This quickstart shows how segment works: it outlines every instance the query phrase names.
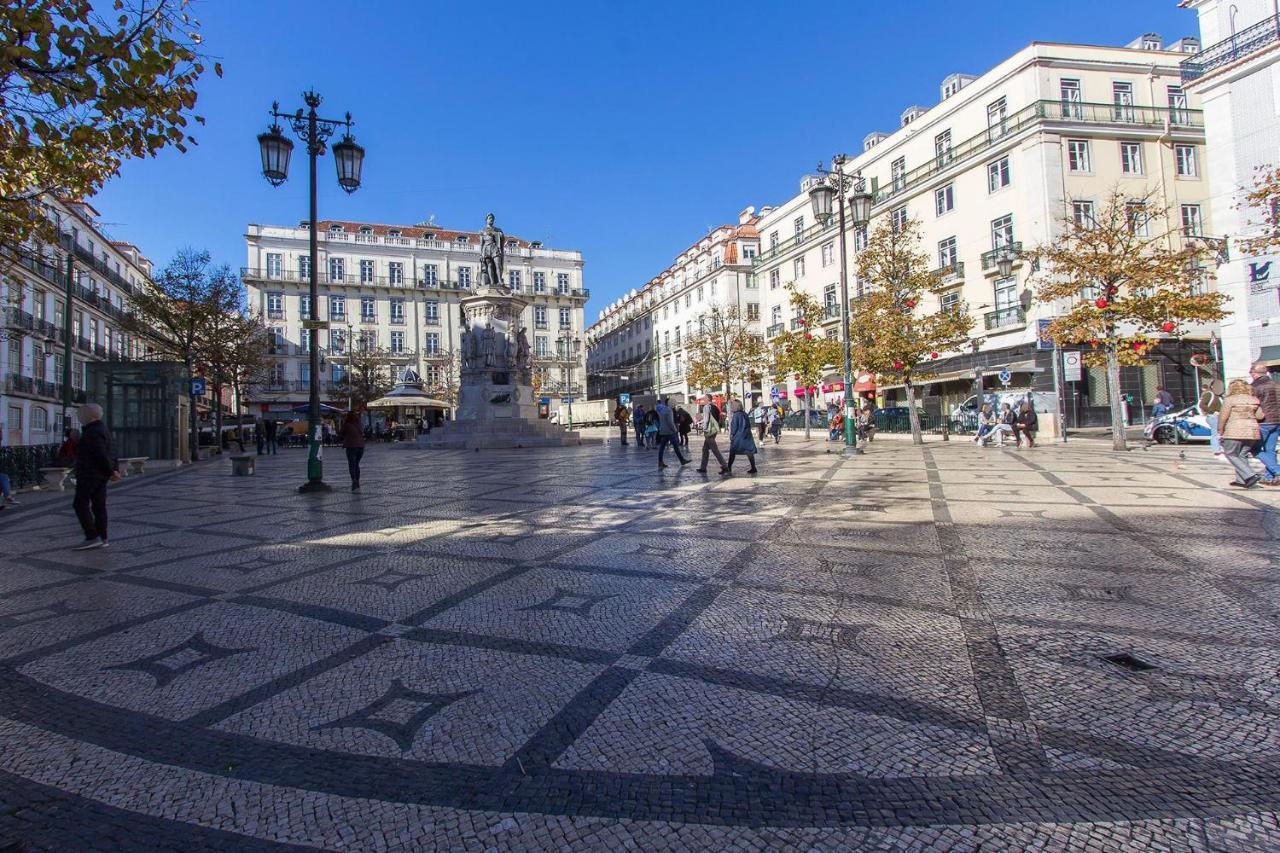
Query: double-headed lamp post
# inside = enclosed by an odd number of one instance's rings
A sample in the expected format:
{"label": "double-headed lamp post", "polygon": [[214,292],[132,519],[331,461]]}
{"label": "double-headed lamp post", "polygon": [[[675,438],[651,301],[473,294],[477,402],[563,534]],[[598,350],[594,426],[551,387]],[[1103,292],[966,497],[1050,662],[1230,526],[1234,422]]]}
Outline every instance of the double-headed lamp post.
{"label": "double-headed lamp post", "polygon": [[[848,283],[846,239],[847,223],[858,229],[868,225],[873,200],[861,175],[845,175],[844,168],[849,158],[842,153],[833,157],[831,170],[819,164],[817,177],[808,191],[814,214],[819,223],[826,225],[833,218],[833,204],[838,200],[839,256],[839,274],[842,302],[842,324],[845,412],[845,438],[846,452],[858,453],[855,422],[856,418],[850,332],[850,305]],[[846,217],[846,203],[848,207],[848,221]]]}
{"label": "double-headed lamp post", "polygon": [[349,112],[343,120],[321,119],[315,110],[323,100],[317,92],[307,91],[303,95],[307,110],[300,108],[293,114],[280,113],[278,102],[273,103],[270,113],[274,124],[258,137],[261,153],[263,176],[274,186],[280,186],[287,178],[293,142],[284,135],[279,122],[285,119],[306,147],[309,161],[309,272],[310,316],[304,319],[303,326],[311,334],[308,426],[309,450],[306,483],[299,487],[300,492],[321,492],[331,490],[322,478],[322,465],[320,455],[321,437],[318,330],[326,325],[318,320],[317,179],[317,158],[324,153],[327,142],[340,127],[345,130],[343,139],[332,147],[339,186],[349,194],[360,187],[364,149],[356,143],[350,132],[353,123]]}

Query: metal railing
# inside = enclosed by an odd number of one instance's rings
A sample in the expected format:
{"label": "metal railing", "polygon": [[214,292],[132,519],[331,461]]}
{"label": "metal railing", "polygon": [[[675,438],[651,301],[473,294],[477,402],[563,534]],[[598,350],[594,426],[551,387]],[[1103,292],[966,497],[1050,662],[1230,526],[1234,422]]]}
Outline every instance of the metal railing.
{"label": "metal railing", "polygon": [[1204,49],[1180,64],[1181,79],[1185,82],[1197,80],[1214,70],[1243,58],[1280,39],[1280,16],[1273,16],[1246,28],[1221,41]]}
{"label": "metal railing", "polygon": [[841,306],[838,304],[828,304],[824,306],[823,317],[824,320],[837,319],[840,317],[841,311]]}
{"label": "metal railing", "polygon": [[16,488],[36,483],[39,478],[39,468],[56,467],[59,444],[46,444],[44,445],[28,445],[0,447],[0,471],[10,478],[12,486]]}
{"label": "metal railing", "polygon": [[985,313],[984,318],[985,329],[989,331],[1012,327],[1022,327],[1026,325],[1026,315],[1024,309],[1019,306],[1013,306]]}
{"label": "metal railing", "polygon": [[817,224],[810,226],[802,232],[780,242],[775,246],[762,249],[758,256],[750,260],[753,267],[759,266],[771,258],[785,253],[796,247],[807,243],[813,238],[828,230],[833,229],[837,220],[833,217],[831,224]]}
{"label": "metal railing", "polygon": [[1200,128],[1204,126],[1203,111],[1193,109],[1052,100],[1039,100],[1006,117],[999,123],[957,144],[941,157],[934,157],[924,164],[908,172],[899,181],[874,191],[876,205],[884,204],[901,196],[939,173],[992,148],[1014,134],[1045,121],[1092,124],[1115,124],[1138,128],[1161,129],[1169,126]]}
{"label": "metal railing", "polygon": [[941,283],[945,283],[963,280],[964,276],[965,265],[963,260],[955,263],[932,270],[938,276]]}
{"label": "metal railing", "polygon": [[785,329],[784,323],[776,323],[769,326],[766,331],[765,335],[767,339],[775,337],[783,333]]}
{"label": "metal railing", "polygon": [[1012,242],[986,252],[981,255],[981,268],[985,272],[997,269],[999,257],[1006,251],[1012,252],[1014,265],[1021,263],[1021,255],[1023,246],[1022,242]]}

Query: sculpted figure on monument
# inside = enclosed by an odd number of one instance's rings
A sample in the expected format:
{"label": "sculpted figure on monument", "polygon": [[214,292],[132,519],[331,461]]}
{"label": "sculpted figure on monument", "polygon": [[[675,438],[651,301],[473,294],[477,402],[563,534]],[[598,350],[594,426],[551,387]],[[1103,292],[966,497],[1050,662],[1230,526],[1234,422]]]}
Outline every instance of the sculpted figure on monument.
{"label": "sculpted figure on monument", "polygon": [[481,354],[483,358],[483,365],[492,367],[495,363],[495,336],[494,331],[491,325],[486,325],[484,329],[481,333]]}
{"label": "sculpted figure on monument", "polygon": [[529,343],[525,327],[521,326],[517,332],[516,341],[516,362],[515,366],[522,371],[528,371],[530,366],[529,362],[530,350]]}
{"label": "sculpted figure on monument", "polygon": [[505,262],[505,233],[494,225],[495,216],[490,212],[486,217],[486,224],[481,233],[480,253],[481,257],[481,285],[493,288],[505,288],[504,272]]}

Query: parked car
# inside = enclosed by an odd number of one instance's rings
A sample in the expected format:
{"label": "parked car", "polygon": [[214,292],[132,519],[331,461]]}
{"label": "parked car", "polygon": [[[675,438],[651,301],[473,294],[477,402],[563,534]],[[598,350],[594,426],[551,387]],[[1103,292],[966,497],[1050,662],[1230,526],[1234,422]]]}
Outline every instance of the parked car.
{"label": "parked car", "polygon": [[1154,418],[1144,427],[1144,434],[1149,441],[1161,444],[1172,444],[1188,442],[1209,442],[1212,431],[1208,422],[1197,406],[1193,405],[1189,407]]}

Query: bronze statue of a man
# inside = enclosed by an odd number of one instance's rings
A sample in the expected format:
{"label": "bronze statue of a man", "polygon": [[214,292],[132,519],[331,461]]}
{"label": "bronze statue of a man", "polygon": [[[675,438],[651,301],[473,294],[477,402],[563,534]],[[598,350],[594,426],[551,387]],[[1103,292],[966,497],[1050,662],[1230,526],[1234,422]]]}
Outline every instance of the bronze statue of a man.
{"label": "bronze statue of a man", "polygon": [[505,241],[504,232],[494,224],[495,218],[494,214],[490,213],[486,217],[486,224],[480,235],[481,275],[481,284],[493,288],[502,288],[506,286],[504,278],[505,260]]}

